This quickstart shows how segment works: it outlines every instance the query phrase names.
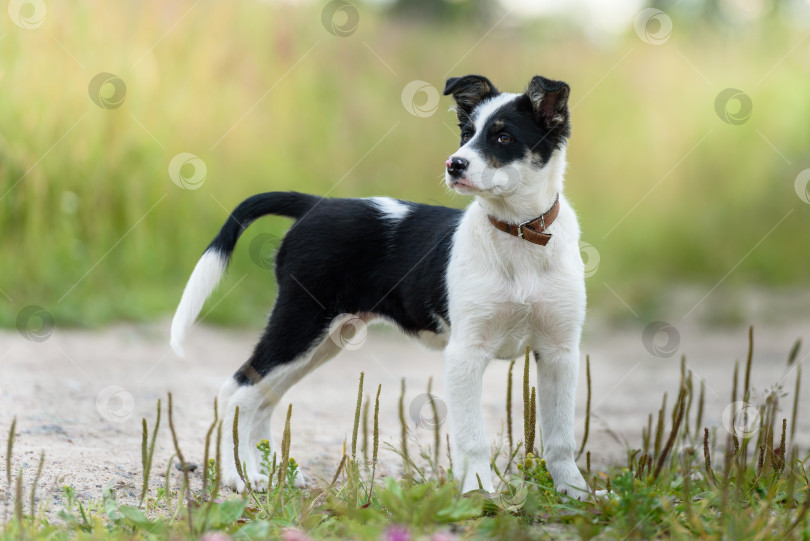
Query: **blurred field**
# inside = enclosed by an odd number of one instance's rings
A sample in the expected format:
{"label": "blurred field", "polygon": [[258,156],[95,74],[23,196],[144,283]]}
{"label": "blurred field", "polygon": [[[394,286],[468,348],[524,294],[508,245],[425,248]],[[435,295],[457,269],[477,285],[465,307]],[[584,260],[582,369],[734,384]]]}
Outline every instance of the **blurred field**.
{"label": "blurred field", "polygon": [[[412,80],[424,80],[441,91],[446,76],[476,72],[488,75],[502,90],[520,90],[536,72],[565,80],[572,86],[573,135],[569,149],[568,193],[580,214],[584,239],[599,252],[599,269],[588,279],[592,305],[624,312],[610,288],[643,315],[655,313],[670,285],[693,284],[706,292],[725,277],[717,293],[731,295],[751,286],[800,287],[810,283],[810,206],[800,199],[793,181],[810,163],[810,29],[776,16],[745,24],[704,23],[673,11],[673,36],[658,47],[640,41],[629,18],[623,35],[592,40],[572,22],[516,20],[442,23],[395,19],[360,4],[358,30],[344,39],[328,33],[321,22],[321,3],[301,6],[252,2],[90,2],[49,4],[43,26],[26,31],[0,16],[0,278],[0,325],[13,326],[20,310],[32,304],[45,307],[59,324],[88,326],[120,319],[148,319],[171,313],[197,258],[238,201],[258,191],[291,189],[345,197],[382,195],[461,207],[468,201],[448,193],[440,182],[444,161],[458,143],[449,100],[443,97],[435,114],[419,118],[405,110],[401,90]],[[209,322],[258,324],[273,300],[272,276],[250,258],[250,244],[284,232],[290,222],[268,217],[248,230],[238,248],[229,277],[210,304]],[[170,159],[184,151],[202,158],[208,172],[199,190],[183,190],[168,177]],[[715,111],[715,97],[729,86],[743,90],[753,101],[752,117],[740,125],[726,124]],[[103,109],[90,100],[87,86],[99,72],[114,73],[126,83],[126,98],[119,108]]]}

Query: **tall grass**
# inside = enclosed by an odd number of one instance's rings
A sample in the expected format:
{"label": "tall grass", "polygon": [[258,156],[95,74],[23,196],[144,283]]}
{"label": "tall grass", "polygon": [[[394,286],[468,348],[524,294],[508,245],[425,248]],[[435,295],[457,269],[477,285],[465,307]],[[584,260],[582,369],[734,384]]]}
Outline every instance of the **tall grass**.
{"label": "tall grass", "polygon": [[[120,318],[147,319],[170,312],[195,261],[236,203],[257,191],[292,189],[336,196],[386,195],[462,207],[468,200],[449,194],[440,184],[443,163],[458,141],[446,98],[433,116],[419,118],[407,113],[399,98],[406,83],[419,78],[441,90],[446,74],[484,72],[504,90],[520,90],[535,72],[567,80],[572,88],[573,136],[570,143],[567,191],[581,218],[584,239],[598,249],[602,263],[591,282],[593,295],[602,295],[604,280],[642,310],[655,303],[654,291],[666,282],[701,281],[713,284],[744,257],[791,208],[795,210],[741,264],[728,283],[806,284],[810,255],[798,240],[810,225],[810,208],[796,197],[792,182],[810,160],[808,59],[800,50],[787,55],[803,33],[770,20],[748,28],[703,28],[675,18],[676,31],[668,43],[656,48],[639,41],[629,20],[626,34],[611,43],[595,44],[577,30],[548,23],[502,23],[478,43],[488,24],[432,25],[392,20],[362,5],[358,32],[339,39],[323,29],[318,5],[299,7],[263,2],[110,4],[94,0],[74,5],[50,3],[44,25],[25,31],[4,18],[0,30],[0,75],[4,96],[0,103],[0,287],[10,301],[0,303],[0,325],[12,325],[23,306],[44,305],[60,324],[92,325]],[[237,250],[229,278],[212,302],[211,322],[259,322],[273,296],[272,278],[250,258],[250,245],[260,234],[280,236],[290,224],[283,218],[267,218],[249,229]],[[755,103],[751,119],[741,127],[722,123],[714,111],[715,95],[731,85],[747,92]],[[167,170],[172,156],[188,151],[205,160],[208,177],[198,190],[182,190],[171,182]],[[88,83],[99,72],[112,72],[126,81],[127,93],[122,107],[106,111],[89,100]]]}
{"label": "tall grass", "polygon": [[[262,466],[269,474],[269,485],[232,498],[218,498],[221,463],[220,447],[222,422],[215,409],[203,452],[207,455],[213,426],[217,425],[216,456],[192,478],[174,428],[170,393],[167,414],[175,453],[169,460],[166,478],[168,484],[175,455],[181,461],[183,478],[179,491],[159,490],[136,507],[118,504],[113,490],[104,490],[103,504],[76,501],[74,490],[66,486],[58,524],[48,519],[46,500],[36,505],[44,454],[32,479],[33,464],[13,456],[16,423],[12,420],[7,443],[4,514],[0,530],[1,539],[68,539],[104,536],[119,539],[196,539],[217,530],[238,539],[278,538],[307,539],[392,539],[395,528],[420,539],[452,528],[446,539],[524,539],[540,537],[552,526],[555,538],[656,539],[660,538],[807,539],[810,534],[810,480],[806,471],[810,456],[788,437],[788,418],[780,418],[781,390],[765,393],[756,433],[738,433],[746,428],[736,419],[725,426],[689,431],[686,420],[700,417],[702,399],[692,412],[694,392],[685,363],[670,423],[665,401],[659,416],[659,435],[665,434],[665,443],[651,454],[648,448],[649,428],[642,428],[642,448],[628,448],[628,465],[613,465],[605,471],[591,470],[591,450],[585,452],[585,476],[592,494],[588,501],[576,501],[556,493],[543,459],[522,453],[513,472],[508,472],[520,447],[534,448],[521,440],[512,453],[500,446],[490,466],[499,480],[495,494],[460,494],[451,462],[446,470],[429,448],[416,453],[392,446],[401,456],[403,477],[374,483],[378,454],[380,388],[378,384],[373,419],[372,468],[360,468],[356,458],[357,428],[360,424],[364,377],[359,382],[350,454],[344,453],[331,484],[303,490],[292,485],[298,468],[290,453],[292,405],[288,406],[278,470],[274,455],[271,466],[267,441],[259,442]],[[144,476],[148,476],[154,457],[146,451],[149,433],[142,430]],[[236,437],[232,458],[242,474]],[[754,460],[748,460],[746,450],[754,442]],[[152,439],[159,429],[159,405]],[[237,434],[238,410],[232,422]],[[31,494],[26,512],[26,490]],[[506,464],[503,474],[497,464]],[[20,468],[15,479],[12,468]],[[408,422],[402,417],[403,432]]]}

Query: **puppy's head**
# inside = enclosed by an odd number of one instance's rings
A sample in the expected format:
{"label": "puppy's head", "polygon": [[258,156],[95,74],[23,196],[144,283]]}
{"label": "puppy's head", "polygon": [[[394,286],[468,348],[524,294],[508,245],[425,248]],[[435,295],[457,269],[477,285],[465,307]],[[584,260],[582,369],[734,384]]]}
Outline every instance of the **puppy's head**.
{"label": "puppy's head", "polygon": [[446,161],[446,184],[459,193],[497,196],[515,193],[530,183],[541,181],[539,174],[548,166],[556,152],[564,149],[570,130],[568,105],[569,87],[566,83],[536,76],[531,79],[525,92],[521,94],[500,93],[487,78],[476,74],[448,79],[443,93],[455,99],[461,134],[460,148]]}

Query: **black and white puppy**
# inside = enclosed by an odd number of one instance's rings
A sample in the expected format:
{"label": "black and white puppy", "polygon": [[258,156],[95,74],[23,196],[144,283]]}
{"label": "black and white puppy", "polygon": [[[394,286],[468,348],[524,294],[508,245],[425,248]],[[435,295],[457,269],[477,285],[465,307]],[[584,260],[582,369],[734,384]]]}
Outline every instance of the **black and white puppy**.
{"label": "black and white puppy", "polygon": [[[240,235],[253,220],[271,213],[296,219],[275,256],[278,296],[266,329],[252,355],[221,388],[219,402],[227,421],[239,407],[239,455],[246,464],[245,477],[257,490],[269,481],[260,473],[255,443],[263,438],[271,442],[270,416],[284,394],[297,380],[341,351],[338,340],[329,339],[348,321],[384,319],[432,346],[444,348],[447,398],[455,473],[465,492],[478,488],[478,477],[485,490],[493,492],[489,447],[481,409],[484,371],[490,360],[522,357],[528,345],[536,359],[539,410],[546,463],[558,491],[577,497],[587,496],[586,484],[575,462],[574,416],[580,340],[586,301],[577,218],[562,193],[567,140],[570,130],[568,106],[569,86],[536,75],[523,93],[500,93],[486,77],[470,75],[448,79],[444,93],[453,95],[461,129],[461,146],[446,162],[446,184],[457,192],[476,196],[466,211],[377,197],[365,199],[331,199],[291,192],[273,192],[256,195],[238,205],[198,262],[185,289],[172,324],[171,343],[180,355],[181,343],[224,272]],[[232,460],[223,463],[223,484],[240,491],[245,487]],[[232,447],[229,429],[225,430],[224,449]]]}

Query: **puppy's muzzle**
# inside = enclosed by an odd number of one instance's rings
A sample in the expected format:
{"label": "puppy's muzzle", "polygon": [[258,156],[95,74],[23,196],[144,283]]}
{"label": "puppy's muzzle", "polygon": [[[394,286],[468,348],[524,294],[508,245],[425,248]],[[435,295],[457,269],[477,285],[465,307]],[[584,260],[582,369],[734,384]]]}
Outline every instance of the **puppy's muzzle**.
{"label": "puppy's muzzle", "polygon": [[447,160],[446,164],[447,171],[450,176],[453,183],[457,183],[459,179],[463,176],[469,165],[469,161],[466,159],[458,157],[452,157]]}

